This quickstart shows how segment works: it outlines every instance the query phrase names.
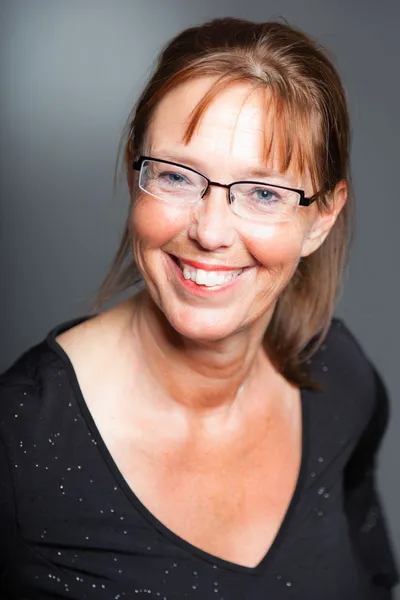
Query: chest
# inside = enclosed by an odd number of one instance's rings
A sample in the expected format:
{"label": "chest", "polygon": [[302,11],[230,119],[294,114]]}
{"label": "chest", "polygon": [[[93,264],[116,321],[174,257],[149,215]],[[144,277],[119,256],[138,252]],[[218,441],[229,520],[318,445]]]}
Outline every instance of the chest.
{"label": "chest", "polygon": [[168,529],[180,538],[210,554],[238,564],[253,567],[265,556],[277,535],[295,490],[301,462],[301,409],[296,410],[296,418],[289,423],[281,422],[267,429],[263,437],[229,440],[224,438],[213,442],[196,443],[192,440],[175,444],[159,441],[117,440],[103,431],[111,453],[119,469],[130,488],[146,509]]}
{"label": "chest", "polygon": [[[237,423],[234,432],[216,428],[211,436],[197,435],[196,427],[189,436],[183,434],[166,415],[154,416],[154,411],[144,412],[138,422],[137,416],[142,406],[152,405],[144,393],[135,392],[136,409],[131,407],[131,396],[114,391],[119,388],[113,378],[108,386],[103,378],[99,386],[79,368],[80,362],[74,361],[83,395],[101,436],[108,449],[115,464],[132,492],[151,516],[156,518],[171,533],[203,551],[236,564],[253,568],[267,554],[278,533],[296,488],[302,456],[302,412],[300,390],[286,386],[279,388],[277,398],[269,405],[274,407],[265,411],[260,402],[253,403],[257,412],[247,411],[246,419]],[[254,397],[266,398],[264,387],[254,391]]]}

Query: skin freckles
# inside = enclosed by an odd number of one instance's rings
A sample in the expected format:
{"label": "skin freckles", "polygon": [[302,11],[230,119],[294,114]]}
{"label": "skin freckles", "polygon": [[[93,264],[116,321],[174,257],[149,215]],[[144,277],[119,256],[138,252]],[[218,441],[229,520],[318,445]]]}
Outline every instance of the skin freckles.
{"label": "skin freckles", "polygon": [[[279,295],[291,279],[301,258],[316,250],[329,232],[346,197],[345,183],[337,189],[331,213],[319,214],[316,203],[308,207],[300,207],[294,221],[270,225],[241,218],[230,210],[226,189],[212,187],[201,202],[188,207],[167,204],[139,190],[134,172],[129,172],[129,181],[132,197],[131,228],[133,253],[148,290],[142,296],[133,327],[140,330],[142,338],[163,347],[166,330],[175,350],[185,348],[176,361],[181,367],[180,377],[191,381],[198,376],[204,393],[218,381],[220,396],[232,399],[252,365],[259,363],[261,341]],[[258,179],[250,171],[268,168],[270,182],[302,189],[309,195],[314,194],[309,177],[301,179],[293,168],[284,174],[278,172],[276,161],[271,157],[266,166],[262,156],[264,119],[262,98],[255,92],[250,94],[247,84],[236,84],[218,96],[204,114],[197,130],[188,146],[182,142],[191,112],[213,82],[208,78],[201,78],[170,92],[157,107],[146,138],[143,153],[156,158],[171,160],[195,168],[212,180],[225,184],[242,179]],[[238,267],[251,267],[244,283],[236,286],[233,293],[213,298],[199,298],[188,293],[174,276],[166,253],[202,262],[211,262]],[[162,373],[162,356],[159,366]],[[172,349],[164,348],[166,354]]]}

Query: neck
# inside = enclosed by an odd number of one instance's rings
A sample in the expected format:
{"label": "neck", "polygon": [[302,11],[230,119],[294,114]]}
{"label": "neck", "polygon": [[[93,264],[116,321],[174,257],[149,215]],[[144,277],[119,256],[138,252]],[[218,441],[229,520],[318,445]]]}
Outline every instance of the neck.
{"label": "neck", "polygon": [[157,397],[172,408],[182,409],[187,416],[200,420],[227,418],[243,409],[244,403],[249,410],[248,398],[257,382],[265,384],[266,378],[275,383],[277,379],[276,374],[268,359],[261,340],[268,323],[257,323],[252,330],[243,330],[224,340],[212,341],[201,341],[185,338],[173,329],[145,290],[136,297],[131,326],[135,339],[140,340],[140,351],[143,358],[143,368],[150,379],[153,388],[157,389]]}

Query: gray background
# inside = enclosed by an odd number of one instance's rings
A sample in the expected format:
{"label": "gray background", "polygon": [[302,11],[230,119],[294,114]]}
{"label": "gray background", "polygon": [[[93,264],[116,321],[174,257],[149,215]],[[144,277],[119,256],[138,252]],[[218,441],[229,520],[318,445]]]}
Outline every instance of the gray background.
{"label": "gray background", "polygon": [[398,348],[400,336],[399,307],[399,234],[400,212],[399,176],[400,102],[399,66],[400,48],[400,2],[396,0],[226,0],[140,0],[87,1],[83,0],[7,0],[0,3],[0,187],[1,197],[0,242],[0,371],[5,369],[23,350],[40,340],[55,324],[88,311],[88,303],[106,271],[115,250],[129,205],[125,186],[115,199],[112,195],[113,170],[120,132],[129,111],[149,72],[158,50],[170,37],[183,28],[217,16],[237,16],[264,21],[282,16],[318,38],[330,50],[348,91],[353,127],[352,165],[358,212],[357,237],[338,312],[347,322],[382,373],[392,398],[392,419],[380,458],[379,482],[396,550],[400,557],[400,482],[398,468],[400,422]]}

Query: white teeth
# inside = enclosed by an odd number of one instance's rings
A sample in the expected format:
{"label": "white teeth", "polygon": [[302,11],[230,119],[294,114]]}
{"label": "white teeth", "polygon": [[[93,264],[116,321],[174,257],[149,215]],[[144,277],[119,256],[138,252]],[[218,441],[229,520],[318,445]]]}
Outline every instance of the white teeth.
{"label": "white teeth", "polygon": [[219,271],[205,271],[200,269],[196,269],[182,265],[180,266],[183,267],[183,276],[186,280],[189,279],[193,280],[196,284],[200,285],[204,285],[208,287],[212,287],[225,284],[242,273],[243,269],[240,269],[236,271],[225,272]]}

